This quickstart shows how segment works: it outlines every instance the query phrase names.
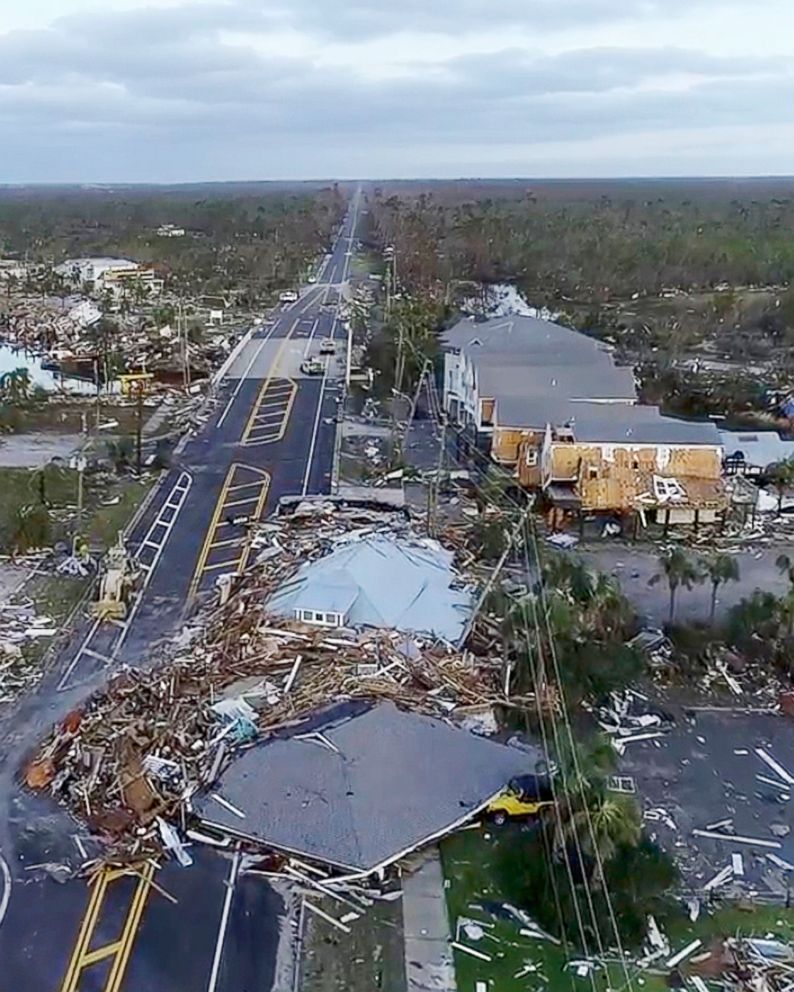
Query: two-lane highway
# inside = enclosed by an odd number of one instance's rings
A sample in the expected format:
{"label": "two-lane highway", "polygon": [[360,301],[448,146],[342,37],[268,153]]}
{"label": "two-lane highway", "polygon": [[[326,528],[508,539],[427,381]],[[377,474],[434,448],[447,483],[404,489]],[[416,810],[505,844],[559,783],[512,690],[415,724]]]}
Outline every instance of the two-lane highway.
{"label": "two-lane highway", "polygon": [[[274,973],[281,899],[261,880],[240,872],[238,859],[194,848],[195,865],[186,870],[171,862],[158,871],[146,864],[99,876],[90,887],[80,880],[60,885],[24,870],[32,862],[76,861],[75,824],[47,798],[16,792],[11,784],[21,758],[45,727],[80,703],[122,663],[144,666],[157,661],[156,643],[175,634],[201,598],[213,591],[218,574],[241,571],[249,561],[249,530],[244,524],[271,513],[281,496],[327,491],[330,482],[338,401],[344,382],[345,341],[340,339],[339,307],[354,245],[358,212],[357,194],[315,284],[242,345],[218,386],[214,408],[205,425],[184,447],[132,535],[129,545],[151,564],[131,624],[80,627],[58,669],[18,711],[0,758],[0,786],[11,797],[0,821],[0,847],[15,883],[0,923],[1,986],[33,992],[228,992],[249,988],[266,989]],[[305,375],[300,364],[312,355],[324,362],[323,375]],[[337,342],[334,356],[330,352],[329,339]]]}

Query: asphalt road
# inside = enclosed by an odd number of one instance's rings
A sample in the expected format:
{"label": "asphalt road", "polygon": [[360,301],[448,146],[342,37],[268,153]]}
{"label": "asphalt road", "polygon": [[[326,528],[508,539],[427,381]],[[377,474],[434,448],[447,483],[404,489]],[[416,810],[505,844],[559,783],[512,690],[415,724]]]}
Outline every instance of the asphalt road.
{"label": "asphalt road", "polygon": [[188,870],[170,862],[153,877],[111,877],[89,888],[82,880],[53,881],[43,864],[81,864],[78,835],[90,854],[97,850],[92,840],[48,798],[30,795],[18,787],[19,770],[48,728],[85,699],[122,663],[144,666],[157,660],[156,644],[177,633],[201,598],[212,594],[216,576],[246,561],[246,529],[232,521],[238,515],[263,517],[275,509],[281,496],[328,491],[331,477],[337,407],[345,376],[341,358],[329,358],[323,376],[305,377],[298,371],[302,356],[317,354],[321,340],[334,338],[340,357],[345,355],[345,333],[337,319],[338,286],[346,281],[358,214],[354,202],[316,284],[254,333],[219,385],[211,414],[203,428],[183,448],[129,541],[153,565],[142,600],[131,624],[123,631],[103,625],[94,632],[87,620],[75,630],[55,669],[0,724],[0,854],[8,865],[11,883],[0,888],[0,939],[1,987],[36,992],[250,992],[268,989],[275,971],[281,900],[262,879],[240,873],[231,853],[194,849],[195,864]]}

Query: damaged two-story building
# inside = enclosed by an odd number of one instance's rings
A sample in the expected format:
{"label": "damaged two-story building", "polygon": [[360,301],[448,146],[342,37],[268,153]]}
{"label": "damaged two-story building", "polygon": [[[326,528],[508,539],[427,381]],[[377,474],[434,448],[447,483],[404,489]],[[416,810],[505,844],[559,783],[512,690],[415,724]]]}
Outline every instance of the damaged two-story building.
{"label": "damaged two-story building", "polygon": [[458,427],[464,450],[474,448],[513,473],[522,487],[542,494],[553,526],[561,526],[567,518],[600,515],[634,518],[637,525],[655,521],[668,525],[714,521],[726,509],[727,499],[721,476],[723,450],[719,433],[712,423],[693,423],[662,415],[658,407],[639,404],[632,368],[616,365],[610,349],[599,341],[558,324],[529,317],[518,316],[481,322],[465,319],[444,333],[444,406],[450,418]]}

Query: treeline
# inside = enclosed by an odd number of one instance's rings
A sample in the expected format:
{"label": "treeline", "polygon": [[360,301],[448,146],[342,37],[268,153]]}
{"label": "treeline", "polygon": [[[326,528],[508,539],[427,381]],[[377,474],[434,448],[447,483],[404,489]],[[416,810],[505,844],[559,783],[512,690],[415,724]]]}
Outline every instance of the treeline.
{"label": "treeline", "polygon": [[[191,200],[182,193],[136,190],[111,192],[98,196],[95,191],[66,195],[31,194],[28,198],[0,199],[0,252],[50,265],[69,257],[97,255],[122,256],[160,266],[172,285],[185,292],[238,292],[256,299],[298,278],[311,259],[327,245],[344,212],[347,198],[336,185],[302,192],[241,193],[235,196],[220,186],[217,193]],[[185,228],[186,237],[167,238],[157,236],[157,228],[164,223]]]}
{"label": "treeline", "polygon": [[776,190],[763,199],[738,199],[731,196],[736,187],[728,182],[722,200],[710,186],[708,196],[698,197],[698,184],[662,189],[655,183],[613,183],[610,194],[587,199],[578,187],[576,198],[538,196],[526,183],[522,189],[477,187],[449,185],[435,191],[399,195],[376,187],[369,197],[370,237],[376,246],[395,246],[400,281],[410,287],[448,286],[458,280],[485,282],[512,281],[538,304],[559,301],[596,302],[662,292],[669,288],[706,291],[727,283],[733,286],[787,285],[794,276],[794,183],[789,197]]}

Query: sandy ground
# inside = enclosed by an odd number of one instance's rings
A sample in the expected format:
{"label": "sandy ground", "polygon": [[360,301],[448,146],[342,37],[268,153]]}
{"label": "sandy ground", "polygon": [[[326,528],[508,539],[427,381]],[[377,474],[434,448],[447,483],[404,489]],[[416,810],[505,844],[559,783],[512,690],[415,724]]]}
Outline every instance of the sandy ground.
{"label": "sandy ground", "polygon": [[36,433],[22,433],[0,437],[0,468],[40,468],[56,457],[66,459],[81,446],[82,440],[81,435]]}
{"label": "sandy ground", "polygon": [[[656,625],[666,622],[669,608],[668,588],[664,580],[655,585],[650,585],[650,579],[661,571],[656,549],[631,548],[624,545],[591,546],[575,550],[575,554],[593,563],[602,571],[613,574],[619,581],[623,592],[641,615]],[[775,563],[778,556],[785,553],[794,558],[794,549],[790,546],[767,546],[762,548],[739,551],[735,556],[740,568],[740,580],[720,587],[717,603],[717,617],[724,616],[730,608],[758,588],[781,596],[788,588],[787,578],[779,572]],[[690,590],[680,589],[677,598],[676,619],[682,621],[707,621],[709,616],[711,589],[710,585],[704,584]]]}

